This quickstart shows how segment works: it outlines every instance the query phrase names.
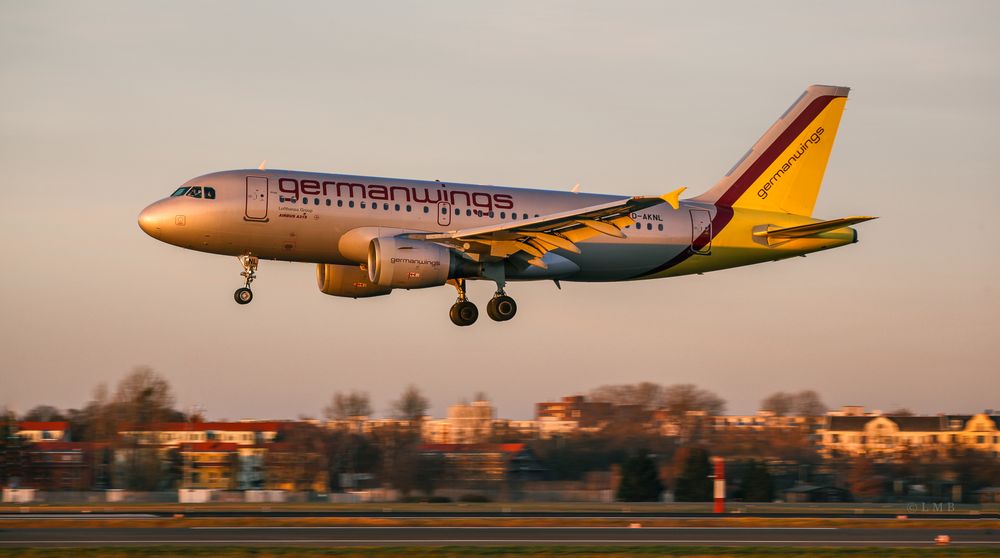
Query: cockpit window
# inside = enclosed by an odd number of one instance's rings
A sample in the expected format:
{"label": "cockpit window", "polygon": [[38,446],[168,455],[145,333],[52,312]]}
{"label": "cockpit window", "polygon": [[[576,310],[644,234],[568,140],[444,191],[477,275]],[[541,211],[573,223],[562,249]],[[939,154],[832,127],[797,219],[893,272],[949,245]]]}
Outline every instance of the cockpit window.
{"label": "cockpit window", "polygon": [[189,187],[181,187],[176,190],[172,195],[171,193],[171,197],[183,196],[189,189]]}
{"label": "cockpit window", "polygon": [[204,190],[204,197],[207,199],[215,199],[216,197],[216,193],[214,188],[210,187],[205,187]]}
{"label": "cockpit window", "polygon": [[202,198],[202,188],[197,186],[190,188],[186,195],[191,197],[198,198]]}

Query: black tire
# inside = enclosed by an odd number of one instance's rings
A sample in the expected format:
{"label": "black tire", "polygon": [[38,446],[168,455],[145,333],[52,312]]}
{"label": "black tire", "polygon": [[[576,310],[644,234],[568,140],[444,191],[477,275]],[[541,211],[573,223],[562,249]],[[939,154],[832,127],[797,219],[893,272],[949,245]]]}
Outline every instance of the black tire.
{"label": "black tire", "polygon": [[514,317],[517,311],[517,305],[513,298],[505,295],[492,298],[487,306],[487,312],[490,318],[498,322],[510,320]]}
{"label": "black tire", "polygon": [[234,294],[234,298],[237,303],[243,305],[247,304],[251,302],[253,298],[253,294],[250,288],[243,287],[236,290]]}
{"label": "black tire", "polygon": [[449,314],[451,320],[454,324],[462,327],[472,325],[478,318],[478,309],[471,301],[456,302],[451,308]]}

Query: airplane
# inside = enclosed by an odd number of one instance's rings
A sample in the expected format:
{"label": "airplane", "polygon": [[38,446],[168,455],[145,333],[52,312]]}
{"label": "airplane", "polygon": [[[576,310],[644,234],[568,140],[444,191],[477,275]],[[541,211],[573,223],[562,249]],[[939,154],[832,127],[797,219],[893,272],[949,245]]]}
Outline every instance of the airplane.
{"label": "airplane", "polygon": [[588,282],[626,281],[681,276],[779,260],[855,243],[859,239],[854,225],[876,217],[855,216],[826,220],[811,217],[849,91],[848,87],[812,85],[793,103],[733,167],[709,191],[681,200],[682,187],[660,196],[625,196],[522,188],[268,169],[232,170],[201,175],[182,184],[171,195],[144,208],[138,218],[140,228],[155,239],[187,249],[239,257],[244,285],[233,293],[237,304],[249,304],[260,259],[316,263],[318,290],[332,296],[358,298],[388,295],[395,289],[415,289],[451,285],[459,294],[449,313],[452,323],[466,327],[476,322],[480,311],[467,295],[467,280],[494,281],[497,290],[487,305],[487,315],[498,323],[512,319],[517,311],[516,301],[506,293],[507,282],[546,280]]}

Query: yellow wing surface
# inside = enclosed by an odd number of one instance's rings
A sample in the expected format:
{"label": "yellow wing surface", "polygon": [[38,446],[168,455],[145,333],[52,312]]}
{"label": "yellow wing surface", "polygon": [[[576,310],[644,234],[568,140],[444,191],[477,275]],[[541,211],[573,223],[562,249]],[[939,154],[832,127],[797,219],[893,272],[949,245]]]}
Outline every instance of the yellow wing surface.
{"label": "yellow wing surface", "polygon": [[411,233],[407,237],[439,243],[461,251],[476,259],[501,259],[515,256],[534,266],[545,268],[546,264],[541,259],[547,252],[558,249],[581,253],[576,243],[600,234],[623,238],[627,235],[621,229],[635,222],[629,214],[666,202],[675,209],[679,209],[679,195],[685,188],[680,188],[662,196],[641,196],[624,198],[603,204],[546,215],[531,219],[441,233]]}

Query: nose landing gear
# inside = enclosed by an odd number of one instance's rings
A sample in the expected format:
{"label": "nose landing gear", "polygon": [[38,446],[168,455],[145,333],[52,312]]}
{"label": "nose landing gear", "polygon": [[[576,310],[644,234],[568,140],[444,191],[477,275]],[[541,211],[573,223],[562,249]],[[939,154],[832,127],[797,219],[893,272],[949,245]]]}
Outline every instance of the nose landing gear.
{"label": "nose landing gear", "polygon": [[244,270],[241,274],[245,281],[244,287],[237,289],[234,294],[234,298],[237,303],[243,305],[247,304],[253,300],[253,294],[250,285],[256,277],[256,272],[259,262],[259,258],[255,256],[245,255],[239,257],[240,262]]}
{"label": "nose landing gear", "polygon": [[458,298],[451,308],[449,314],[451,321],[458,326],[468,326],[473,324],[478,318],[479,312],[475,304],[468,300],[466,292],[466,283],[464,279],[456,279],[451,281],[458,291]]}

